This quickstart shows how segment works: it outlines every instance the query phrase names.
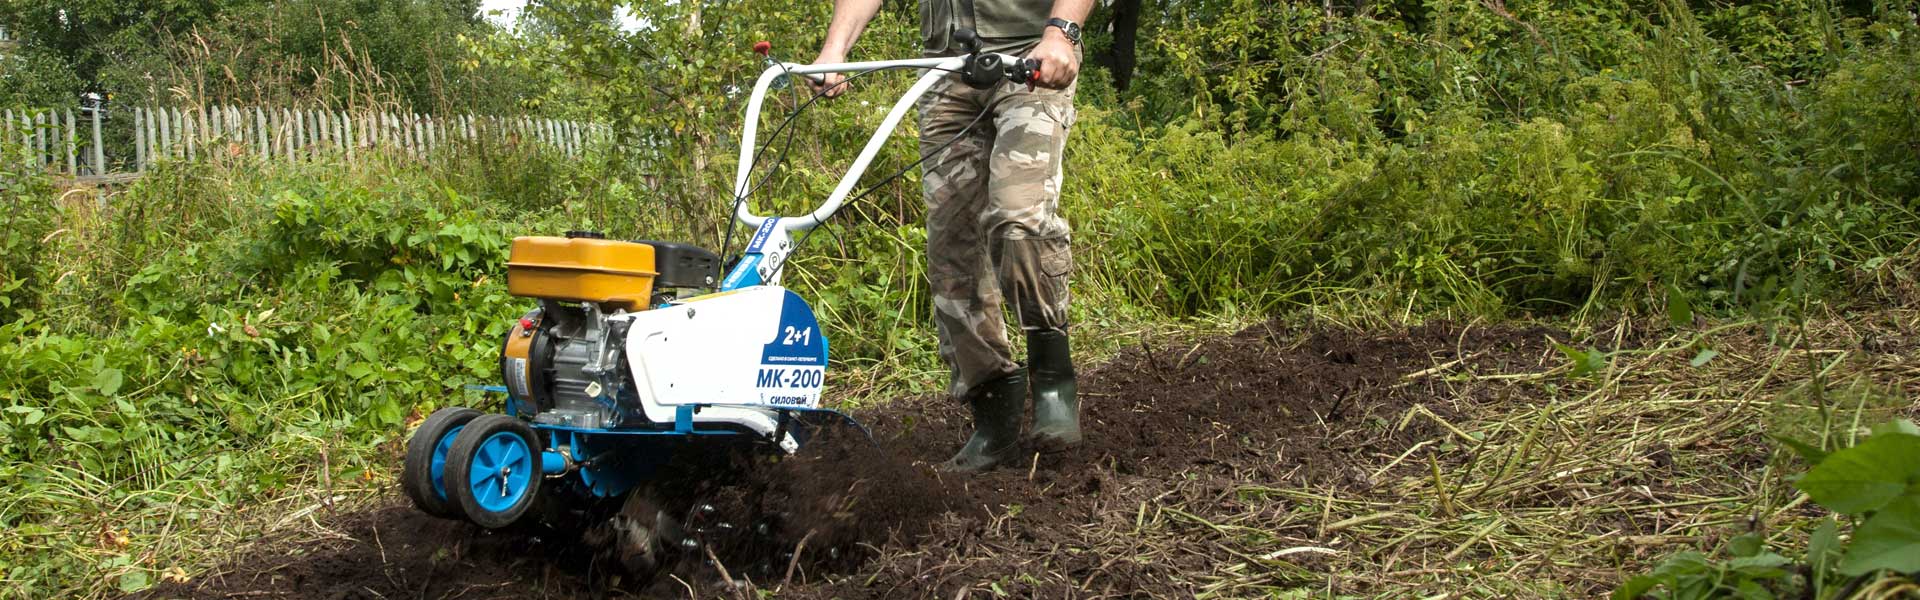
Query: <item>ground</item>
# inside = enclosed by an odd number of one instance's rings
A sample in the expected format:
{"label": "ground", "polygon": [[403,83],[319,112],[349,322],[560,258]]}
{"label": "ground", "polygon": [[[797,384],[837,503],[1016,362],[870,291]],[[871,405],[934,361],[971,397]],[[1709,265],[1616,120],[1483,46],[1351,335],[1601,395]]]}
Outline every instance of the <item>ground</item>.
{"label": "ground", "polygon": [[720,514],[785,516],[764,534],[721,536],[648,585],[607,575],[601,557],[553,531],[494,532],[422,515],[392,491],[363,503],[315,509],[293,526],[254,542],[216,568],[150,591],[144,597],[252,598],[728,597],[839,598],[1430,596],[1598,597],[1631,572],[1681,547],[1711,548],[1717,538],[1758,528],[1787,543],[1818,510],[1787,485],[1782,470],[1796,466],[1762,434],[1845,435],[1852,423],[1915,413],[1911,395],[1920,376],[1914,313],[1887,313],[1816,328],[1730,324],[1698,334],[1633,321],[1581,335],[1540,327],[1434,324],[1378,333],[1276,320],[1215,339],[1150,338],[1081,376],[1088,443],[1067,453],[1026,453],[1016,464],[976,477],[941,476],[927,467],[950,454],[966,433],[964,409],[938,397],[905,398],[858,412],[876,443],[846,435],[812,446],[794,459],[752,467],[744,481],[710,497]]}

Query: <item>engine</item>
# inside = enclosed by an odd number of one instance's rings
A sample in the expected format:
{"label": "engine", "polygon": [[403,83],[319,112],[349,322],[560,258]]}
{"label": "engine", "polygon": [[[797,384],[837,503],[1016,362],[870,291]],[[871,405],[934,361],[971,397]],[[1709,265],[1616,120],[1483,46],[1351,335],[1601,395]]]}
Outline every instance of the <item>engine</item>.
{"label": "engine", "polygon": [[522,316],[505,338],[500,360],[511,411],[541,424],[583,428],[617,428],[653,423],[640,413],[635,379],[625,354],[631,314],[666,306],[688,290],[712,290],[718,281],[719,258],[711,252],[689,245],[668,242],[608,240],[594,232],[570,232],[564,237],[523,237],[514,239],[508,266],[509,293],[539,300],[539,307]]}

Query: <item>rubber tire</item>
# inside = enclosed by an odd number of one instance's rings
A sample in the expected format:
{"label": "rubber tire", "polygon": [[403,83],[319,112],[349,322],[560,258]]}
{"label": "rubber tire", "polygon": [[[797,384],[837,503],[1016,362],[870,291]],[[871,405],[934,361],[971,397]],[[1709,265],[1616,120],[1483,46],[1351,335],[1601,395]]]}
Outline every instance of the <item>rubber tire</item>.
{"label": "rubber tire", "polygon": [[[403,491],[419,510],[435,517],[457,519],[465,517],[458,505],[449,498],[435,491],[433,483],[432,460],[436,446],[453,428],[462,427],[483,414],[475,409],[463,407],[446,407],[436,411],[423,421],[408,440],[401,479]],[[444,469],[441,477],[444,482]]]}
{"label": "rubber tire", "polygon": [[[511,526],[528,514],[539,498],[544,477],[540,470],[543,447],[537,434],[525,421],[513,416],[501,414],[487,414],[470,421],[456,437],[447,455],[445,471],[448,493],[469,521],[490,529],[499,529]],[[473,493],[471,482],[473,461],[481,445],[495,435],[503,432],[518,435],[526,445],[532,471],[526,489],[512,505],[497,511],[483,508]]]}

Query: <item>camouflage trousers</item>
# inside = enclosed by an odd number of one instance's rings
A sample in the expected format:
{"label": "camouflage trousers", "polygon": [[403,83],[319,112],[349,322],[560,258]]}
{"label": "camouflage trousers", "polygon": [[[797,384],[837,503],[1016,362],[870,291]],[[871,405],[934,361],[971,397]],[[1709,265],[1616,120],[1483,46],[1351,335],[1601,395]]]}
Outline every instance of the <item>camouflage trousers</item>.
{"label": "camouflage trousers", "polygon": [[972,88],[952,76],[940,81],[919,102],[919,125],[927,219],[929,275],[941,357],[951,370],[950,394],[963,399],[975,386],[1018,371],[1005,330],[1003,310],[1009,306],[1022,330],[1064,329],[1068,323],[1068,278],[1072,265],[1068,224],[1058,213],[1064,145],[1075,115],[1073,104],[1074,86],[1059,91],[1006,82],[985,90]]}

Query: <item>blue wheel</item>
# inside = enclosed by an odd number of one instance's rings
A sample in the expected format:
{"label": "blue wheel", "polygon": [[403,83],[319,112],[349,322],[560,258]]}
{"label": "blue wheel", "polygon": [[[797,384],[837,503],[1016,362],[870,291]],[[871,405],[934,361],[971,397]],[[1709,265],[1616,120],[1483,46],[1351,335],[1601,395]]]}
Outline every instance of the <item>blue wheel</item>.
{"label": "blue wheel", "polygon": [[483,414],[479,411],[462,407],[448,407],[435,411],[418,427],[408,441],[401,482],[403,490],[416,507],[431,515],[444,518],[460,518],[462,514],[458,506],[448,495],[444,484],[445,458],[455,438],[465,425]]}
{"label": "blue wheel", "polygon": [[489,413],[472,420],[454,438],[446,454],[445,481],[447,491],[468,519],[486,528],[502,528],[513,524],[528,512],[538,497],[542,481],[540,440],[531,427],[517,417]]}

